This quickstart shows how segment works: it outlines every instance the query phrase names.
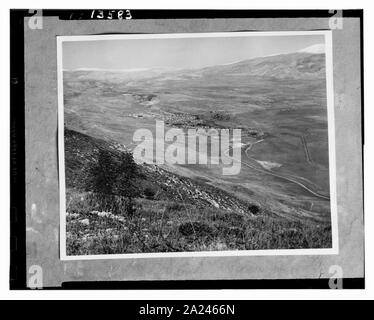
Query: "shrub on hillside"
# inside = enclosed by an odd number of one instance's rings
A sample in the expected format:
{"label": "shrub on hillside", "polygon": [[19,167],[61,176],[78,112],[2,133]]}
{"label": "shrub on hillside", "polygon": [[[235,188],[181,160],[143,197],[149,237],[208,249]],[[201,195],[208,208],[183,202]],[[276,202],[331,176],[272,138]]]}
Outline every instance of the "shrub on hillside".
{"label": "shrub on hillside", "polygon": [[149,187],[146,187],[144,191],[144,196],[147,198],[145,199],[153,200],[155,196],[155,191]]}
{"label": "shrub on hillside", "polygon": [[252,205],[249,205],[248,209],[252,214],[256,215],[260,213],[260,207],[254,204],[250,204]]}
{"label": "shrub on hillside", "polygon": [[121,213],[125,213],[130,216],[134,214],[133,198],[139,196],[139,191],[136,185],[136,180],[139,176],[138,169],[131,153],[123,152],[115,153],[105,149],[99,149],[98,154],[95,161],[91,162],[86,170],[85,189],[94,193],[97,198],[101,210],[111,211],[115,214]]}

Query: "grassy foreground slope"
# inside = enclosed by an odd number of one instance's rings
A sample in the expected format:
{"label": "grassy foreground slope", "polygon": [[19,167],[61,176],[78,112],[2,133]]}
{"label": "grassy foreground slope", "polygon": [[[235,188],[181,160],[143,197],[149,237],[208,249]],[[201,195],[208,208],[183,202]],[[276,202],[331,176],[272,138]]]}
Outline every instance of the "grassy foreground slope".
{"label": "grassy foreground slope", "polygon": [[[121,212],[121,205],[115,214],[109,210],[102,211],[99,204],[98,195],[87,189],[84,183],[86,176],[86,169],[94,161],[99,149],[106,150],[115,157],[117,153],[128,151],[110,142],[102,140],[71,130],[65,129],[65,160],[67,192],[66,196],[67,226],[67,255],[76,255],[194,251],[272,249],[321,248],[331,247],[331,224],[310,220],[279,217],[276,213],[255,203],[245,202],[207,184],[174,174],[156,166],[146,165],[137,165],[140,173],[137,184],[140,196],[134,200],[135,212],[132,216],[127,215],[125,209]],[[117,199],[120,204],[123,200]]]}

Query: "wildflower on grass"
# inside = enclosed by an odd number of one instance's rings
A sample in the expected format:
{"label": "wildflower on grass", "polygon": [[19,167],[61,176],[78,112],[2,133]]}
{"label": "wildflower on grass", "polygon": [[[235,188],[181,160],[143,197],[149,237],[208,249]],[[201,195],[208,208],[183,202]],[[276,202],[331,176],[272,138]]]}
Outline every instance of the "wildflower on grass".
{"label": "wildflower on grass", "polygon": [[67,212],[66,215],[66,216],[71,218],[75,218],[79,217],[79,214],[77,213],[71,213]]}
{"label": "wildflower on grass", "polygon": [[82,219],[84,220],[80,220],[80,223],[84,225],[89,225],[90,224],[89,219]]}
{"label": "wildflower on grass", "polygon": [[108,217],[112,214],[110,212],[106,212],[102,211],[104,212],[98,212],[98,216],[101,217]]}
{"label": "wildflower on grass", "polygon": [[118,221],[123,222],[127,221],[126,220],[124,217],[120,216],[111,216]]}

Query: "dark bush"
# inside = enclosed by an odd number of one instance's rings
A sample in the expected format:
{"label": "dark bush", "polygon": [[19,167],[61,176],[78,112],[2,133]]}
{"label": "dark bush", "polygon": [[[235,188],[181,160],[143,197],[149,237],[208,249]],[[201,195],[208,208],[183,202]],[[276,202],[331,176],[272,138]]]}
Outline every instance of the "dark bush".
{"label": "dark bush", "polygon": [[146,199],[153,200],[155,196],[155,191],[149,187],[145,188],[144,193],[144,197],[145,195]]}
{"label": "dark bush", "polygon": [[131,153],[121,152],[114,152],[104,149],[99,149],[96,159],[90,163],[86,169],[87,179],[85,179],[85,187],[87,191],[92,191],[95,195],[98,201],[101,210],[111,210],[114,214],[125,213],[131,216],[134,214],[133,198],[139,195],[139,191],[136,185],[136,180],[139,175],[136,163],[134,161]]}
{"label": "dark bush", "polygon": [[252,214],[257,215],[260,213],[260,207],[254,204],[250,204],[252,205],[249,205],[248,209]]}

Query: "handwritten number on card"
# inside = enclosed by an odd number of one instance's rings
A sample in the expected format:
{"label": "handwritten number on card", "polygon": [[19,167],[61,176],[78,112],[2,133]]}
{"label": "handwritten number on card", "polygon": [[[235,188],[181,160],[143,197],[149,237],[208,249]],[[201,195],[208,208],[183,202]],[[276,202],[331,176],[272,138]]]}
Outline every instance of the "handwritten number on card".
{"label": "handwritten number on card", "polygon": [[127,20],[132,19],[131,13],[130,10],[92,10],[91,15],[91,19],[107,19],[109,20],[116,19],[120,20],[125,19]]}

